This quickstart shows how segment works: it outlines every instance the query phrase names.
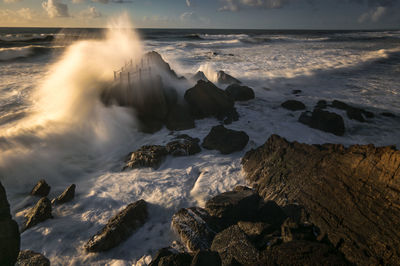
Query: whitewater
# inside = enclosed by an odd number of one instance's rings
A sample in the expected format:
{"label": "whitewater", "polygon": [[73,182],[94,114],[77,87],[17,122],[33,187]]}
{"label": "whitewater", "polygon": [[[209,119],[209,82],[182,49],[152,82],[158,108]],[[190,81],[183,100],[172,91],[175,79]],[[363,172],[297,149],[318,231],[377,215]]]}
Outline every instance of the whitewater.
{"label": "whitewater", "polygon": [[[53,218],[21,233],[21,249],[30,249],[43,254],[55,265],[146,265],[158,249],[168,246],[177,239],[170,228],[171,216],[182,207],[201,206],[211,197],[245,183],[240,163],[245,152],[264,143],[271,134],[277,134],[290,140],[308,143],[326,143],[392,145],[400,146],[400,31],[354,32],[219,30],[133,30],[127,19],[116,19],[105,29],[70,30],[40,29],[0,29],[0,180],[6,189],[14,217],[22,225],[26,211],[38,200],[28,194],[38,179],[44,178],[51,187],[49,198],[53,198],[74,182],[77,186],[76,197],[72,202],[53,208]],[[203,149],[201,153],[186,157],[168,157],[157,170],[148,168],[121,172],[126,155],[144,145],[153,144],[165,145],[177,135],[182,133],[203,139],[212,127],[221,123],[213,118],[197,120],[195,129],[172,133],[165,128],[153,134],[146,134],[138,131],[138,122],[132,109],[114,105],[105,107],[100,100],[100,92],[113,81],[113,72],[130,60],[138,61],[143,53],[155,50],[180,75],[188,77],[202,70],[210,81],[216,82],[216,71],[223,70],[254,89],[256,96],[254,100],[234,104],[241,118],[226,127],[237,130],[244,130],[251,139],[243,151],[228,155]],[[292,112],[280,107],[280,103],[290,99],[301,100],[310,111],[318,100],[340,100],[376,113],[375,117],[367,123],[361,123],[347,118],[344,111],[329,109],[343,116],[347,132],[341,137],[307,127],[297,121],[301,111]],[[84,251],[83,244],[115,214],[127,205],[142,198],[149,203],[149,219],[143,227],[116,248],[104,253],[90,254]],[[182,93],[194,85],[196,81],[188,81],[187,87],[177,84],[178,91]],[[382,116],[383,111],[393,113],[395,117]],[[293,94],[292,90],[302,90],[298,95]],[[225,85],[217,84],[220,88],[225,89]]]}

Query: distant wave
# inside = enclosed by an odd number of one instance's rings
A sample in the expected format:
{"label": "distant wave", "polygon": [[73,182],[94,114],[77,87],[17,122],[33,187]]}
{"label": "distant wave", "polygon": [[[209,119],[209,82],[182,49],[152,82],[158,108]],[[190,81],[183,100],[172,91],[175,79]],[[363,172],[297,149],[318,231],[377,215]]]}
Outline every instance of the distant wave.
{"label": "distant wave", "polygon": [[0,48],[0,62],[3,61],[8,61],[35,56],[44,54],[49,52],[53,49],[58,47],[38,46],[34,46],[30,45],[30,46],[19,47],[5,48]]}
{"label": "distant wave", "polygon": [[54,40],[54,36],[52,35],[31,36],[19,35],[12,35],[10,36],[4,36],[0,37],[0,42],[16,42],[31,43],[46,42],[50,42]]}

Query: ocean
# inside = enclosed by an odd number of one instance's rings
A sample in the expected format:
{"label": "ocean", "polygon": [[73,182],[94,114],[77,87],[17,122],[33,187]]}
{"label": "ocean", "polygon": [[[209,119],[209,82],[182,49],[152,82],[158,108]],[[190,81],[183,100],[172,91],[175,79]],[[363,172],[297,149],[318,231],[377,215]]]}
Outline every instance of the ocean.
{"label": "ocean", "polygon": [[[391,145],[400,145],[400,31],[321,31],[182,29],[113,29],[0,28],[0,180],[6,188],[13,215],[21,225],[27,210],[37,201],[29,195],[30,190],[39,179],[44,178],[51,187],[50,197],[56,196],[72,183],[77,184],[77,193],[74,202],[53,208],[53,218],[21,233],[21,248],[43,253],[55,265],[145,265],[159,248],[169,246],[176,238],[170,228],[170,217],[181,207],[202,206],[211,197],[245,182],[240,161],[247,150],[261,146],[271,134],[277,134],[291,141],[320,144],[325,143]],[[241,118],[226,127],[245,131],[251,140],[243,151],[228,155],[206,150],[194,156],[174,158],[168,157],[158,170],[144,169],[121,171],[126,155],[144,145],[151,144],[167,144],[178,132],[172,133],[165,128],[153,134],[139,132],[137,119],[131,109],[114,105],[105,107],[100,100],[99,93],[113,78],[113,73],[131,59],[153,50],[158,52],[179,75],[188,77],[200,70],[213,82],[217,81],[217,71],[223,70],[255,90],[256,99],[235,104]],[[328,109],[343,116],[346,129],[345,136],[338,136],[307,127],[297,121],[302,111],[290,112],[279,105],[290,98],[302,101],[310,111],[319,100],[339,100],[375,113],[375,117],[364,123],[349,119],[343,110]],[[141,198],[150,203],[148,222],[128,240],[110,251],[98,254],[87,254],[83,248],[84,243],[95,233],[119,210]],[[203,139],[214,125],[221,124],[215,118],[196,120],[196,128],[180,132]],[[176,85],[180,95],[195,84],[189,80],[187,86]],[[383,116],[385,112],[392,113],[394,117]],[[294,95],[293,90],[302,90]]]}

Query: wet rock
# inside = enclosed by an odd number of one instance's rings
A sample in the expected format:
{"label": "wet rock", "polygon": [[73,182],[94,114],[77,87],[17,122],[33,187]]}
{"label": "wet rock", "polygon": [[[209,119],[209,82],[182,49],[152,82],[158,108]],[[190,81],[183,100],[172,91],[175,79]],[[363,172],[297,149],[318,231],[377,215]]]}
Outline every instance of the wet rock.
{"label": "wet rock", "polygon": [[177,104],[170,108],[166,121],[166,126],[169,130],[174,131],[179,131],[184,130],[191,129],[195,127],[195,122],[192,116],[188,107],[183,105]]}
{"label": "wet rock", "polygon": [[39,253],[34,252],[30,250],[21,250],[18,256],[18,260],[16,264],[16,266],[50,266],[50,261],[43,255]]}
{"label": "wet rock", "polygon": [[302,93],[302,90],[294,89],[296,90],[292,90],[292,94],[296,94],[295,95]]}
{"label": "wet rock", "polygon": [[316,105],[315,108],[316,109],[326,109],[328,105],[327,102],[328,101],[323,100],[319,100]]}
{"label": "wet rock", "polygon": [[209,81],[205,75],[202,71],[198,71],[196,74],[191,77],[192,80],[196,82],[200,80],[207,81],[205,82]]}
{"label": "wet rock", "polygon": [[157,251],[156,255],[154,257],[149,265],[150,266],[158,266],[160,261],[163,257],[166,257],[174,254],[173,250],[171,248],[167,247],[168,248],[163,248]]}
{"label": "wet rock", "polygon": [[237,84],[232,84],[225,89],[226,94],[230,97],[235,101],[247,101],[255,98],[255,95],[253,89],[249,88],[251,87],[244,86]]}
{"label": "wet rock", "polygon": [[335,113],[330,112],[319,109],[314,109],[311,115],[307,112],[303,112],[299,118],[299,122],[309,126],[310,127],[316,129],[334,134],[338,136],[344,136],[345,128],[343,118],[339,115]]}
{"label": "wet rock", "polygon": [[165,158],[165,157],[168,153],[165,147],[164,146],[154,145],[145,145],[147,146],[143,146],[138,150],[132,153],[129,160],[126,164],[124,168],[124,169],[129,168],[133,169],[146,167],[150,167],[154,169],[157,169]]}
{"label": "wet rock", "polygon": [[232,263],[232,259],[234,259],[239,263],[245,265],[254,265],[260,258],[260,253],[254,246],[243,231],[236,224],[226,229],[216,235],[212,243],[211,250],[218,252],[220,256],[222,261],[222,265],[229,265]]}
{"label": "wet rock", "polygon": [[392,117],[392,118],[396,117],[396,115],[392,113],[388,112],[384,112],[380,114],[383,116],[388,117]]}
{"label": "wet rock", "polygon": [[364,116],[368,118],[373,118],[374,116],[375,115],[371,112],[364,110],[363,109],[351,106],[345,103],[340,101],[334,100],[331,106],[338,109],[345,110],[348,117],[348,118],[359,121],[360,122],[364,122],[366,121],[364,117]]}
{"label": "wet rock", "polygon": [[219,71],[217,74],[217,79],[218,83],[223,84],[232,84],[236,83],[239,84],[242,82],[228,74],[223,71]]}
{"label": "wet rock", "polygon": [[293,111],[303,110],[307,108],[306,107],[302,102],[295,100],[288,100],[284,102],[280,105],[284,108]]}
{"label": "wet rock", "polygon": [[193,266],[220,266],[222,263],[221,259],[218,253],[217,252],[201,250],[201,251],[196,252],[194,256],[190,265]]}
{"label": "wet rock", "polygon": [[115,247],[128,238],[138,229],[146,222],[148,215],[147,208],[147,204],[143,199],[138,201],[130,204],[123,210],[110,219],[104,228],[92,237],[85,245],[85,249],[89,252],[99,252],[108,250]]}
{"label": "wet rock", "polygon": [[239,119],[239,115],[236,109],[237,108],[232,108],[232,109],[226,112],[225,114],[216,116],[217,118],[218,119],[224,122],[225,125],[231,124],[234,121],[238,121]]}
{"label": "wet rock", "polygon": [[12,218],[10,212],[10,206],[7,199],[6,192],[4,188],[0,182],[0,265],[14,265],[17,259],[20,248],[20,236],[19,232],[18,225]]}
{"label": "wet rock", "polygon": [[186,253],[176,253],[178,254],[174,254],[167,256],[165,256],[161,258],[158,264],[158,266],[187,266],[191,264],[192,258],[190,254]]}
{"label": "wet rock", "polygon": [[30,194],[34,196],[46,197],[49,193],[51,188],[46,182],[44,179],[41,179],[35,186],[32,190]]}
{"label": "wet rock", "polygon": [[316,238],[314,234],[313,227],[311,224],[300,224],[296,222],[293,219],[289,218],[282,224],[281,231],[281,233],[283,242],[288,242],[296,240],[307,240],[312,241]]}
{"label": "wet rock", "polygon": [[56,198],[52,200],[52,204],[57,205],[66,203],[74,199],[75,193],[76,184],[72,184],[60,195]]}
{"label": "wet rock", "polygon": [[243,150],[248,143],[249,139],[248,135],[243,131],[237,131],[228,129],[221,125],[217,126],[214,126],[211,130],[209,134],[204,138],[202,145],[205,149],[213,150],[217,150],[224,154],[229,154],[234,152]]}
{"label": "wet rock", "polygon": [[350,262],[359,265],[375,265],[379,264],[396,265],[400,260],[398,249],[400,245],[400,224],[395,222],[400,216],[399,202],[400,194],[400,152],[393,147],[376,147],[372,145],[354,145],[347,148],[341,145],[328,144],[320,145],[311,145],[288,141],[276,135],[272,135],[264,145],[247,153],[242,160],[243,168],[246,173],[246,178],[264,199],[276,201],[279,205],[292,204],[303,206],[308,215],[309,221],[319,228],[321,236],[325,235],[328,240],[343,253]]}
{"label": "wet rock", "polygon": [[153,51],[146,53],[143,57],[143,62],[147,62],[150,66],[155,66],[166,73],[172,77],[177,79],[181,79],[176,73],[170,66],[167,62],[163,60],[162,56],[158,53],[154,51]]}
{"label": "wet rock", "polygon": [[166,145],[166,149],[168,153],[174,156],[186,156],[193,155],[200,152],[201,150],[198,139],[190,139],[186,138],[184,139],[180,139],[170,142]]}
{"label": "wet rock", "polygon": [[278,226],[282,224],[282,223],[287,217],[285,213],[281,207],[277,205],[278,204],[274,201],[261,201],[256,213],[257,221],[260,221],[265,222],[273,226]]}
{"label": "wet rock", "polygon": [[201,250],[206,250],[210,248],[212,240],[215,235],[215,233],[208,223],[211,219],[208,213],[204,209],[197,207],[192,207],[194,208],[182,209],[173,215],[171,225],[173,229],[180,238],[181,241],[190,252]]}
{"label": "wet rock", "polygon": [[224,91],[220,89],[210,82],[206,82],[200,79],[195,86],[185,92],[184,98],[188,104],[192,114],[196,118],[202,118],[214,116],[224,116],[228,113],[231,112],[234,106],[234,101],[227,96]]}
{"label": "wet rock", "polygon": [[42,197],[36,204],[26,215],[27,221],[26,221],[24,226],[24,230],[28,229],[38,224],[39,223],[44,221],[50,218],[52,218],[52,208],[51,203],[49,199],[45,197]]}
{"label": "wet rock", "polygon": [[238,225],[241,230],[248,236],[251,238],[255,238],[261,235],[267,231],[270,231],[271,229],[271,225],[267,223],[261,222],[253,222],[239,221],[237,225]]}

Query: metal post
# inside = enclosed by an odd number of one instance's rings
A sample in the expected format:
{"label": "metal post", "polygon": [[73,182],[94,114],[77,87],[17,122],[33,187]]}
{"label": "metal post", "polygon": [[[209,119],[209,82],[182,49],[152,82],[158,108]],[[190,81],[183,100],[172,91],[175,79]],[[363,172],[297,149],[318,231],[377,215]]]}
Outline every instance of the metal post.
{"label": "metal post", "polygon": [[130,88],[130,72],[126,73],[128,74],[128,88]]}
{"label": "metal post", "polygon": [[116,75],[116,71],[112,71],[114,72],[114,80],[115,82],[117,78]]}

